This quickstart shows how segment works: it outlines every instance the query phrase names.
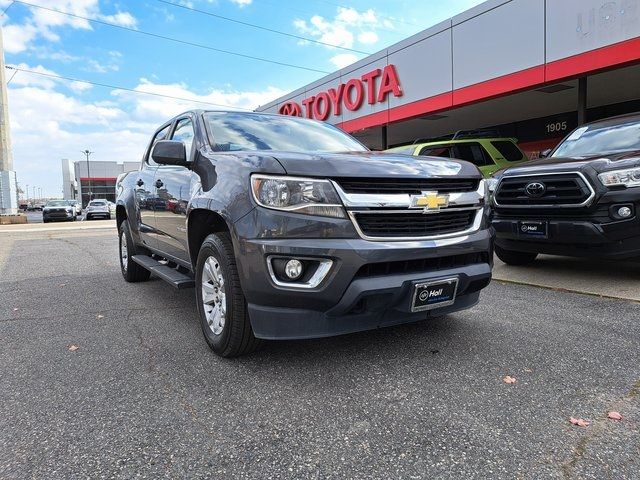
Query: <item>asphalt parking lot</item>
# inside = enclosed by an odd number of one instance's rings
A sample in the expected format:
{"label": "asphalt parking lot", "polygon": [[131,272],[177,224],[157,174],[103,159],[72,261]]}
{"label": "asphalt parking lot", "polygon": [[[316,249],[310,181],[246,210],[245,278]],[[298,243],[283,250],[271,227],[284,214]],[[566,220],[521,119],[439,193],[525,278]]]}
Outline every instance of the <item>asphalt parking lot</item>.
{"label": "asphalt parking lot", "polygon": [[[113,221],[53,225],[32,225],[0,230],[0,409],[0,479],[45,478],[497,478],[640,478],[640,304],[635,301],[562,291],[556,284],[547,288],[496,281],[484,292],[481,304],[471,310],[422,323],[322,340],[272,343],[250,357],[223,360],[210,353],[200,333],[192,291],[176,291],[159,280],[127,285],[120,276]],[[640,269],[593,264],[545,258],[541,265],[584,279],[591,275],[614,293],[616,280],[639,281]],[[496,265],[499,278],[515,274],[517,282],[528,277],[527,272],[505,273],[504,265]],[[529,274],[541,283],[550,282],[537,265]],[[586,428],[569,424],[570,416],[590,421]],[[609,411],[621,412],[622,421],[607,419]],[[504,383],[505,376],[516,378],[516,384]]]}

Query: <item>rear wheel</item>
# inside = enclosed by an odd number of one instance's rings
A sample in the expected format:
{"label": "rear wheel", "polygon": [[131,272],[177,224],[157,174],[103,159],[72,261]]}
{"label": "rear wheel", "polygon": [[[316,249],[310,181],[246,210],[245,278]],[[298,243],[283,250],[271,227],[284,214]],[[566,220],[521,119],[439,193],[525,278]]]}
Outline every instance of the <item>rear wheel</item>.
{"label": "rear wheel", "polygon": [[149,280],[150,272],[146,269],[132,260],[132,255],[136,254],[136,248],[132,238],[128,223],[126,220],[121,223],[119,231],[119,252],[121,271],[124,278],[127,282],[137,282]]}
{"label": "rear wheel", "polygon": [[263,342],[254,336],[250,322],[245,298],[241,288],[231,238],[227,232],[210,235],[205,239],[200,249],[196,266],[196,296],[203,334],[210,348],[217,354],[223,357],[232,357],[247,354],[258,348]]}
{"label": "rear wheel", "polygon": [[509,265],[517,266],[521,266],[530,264],[535,261],[539,253],[523,252],[510,250],[506,250],[496,245],[495,248],[495,252],[498,258],[503,262]]}

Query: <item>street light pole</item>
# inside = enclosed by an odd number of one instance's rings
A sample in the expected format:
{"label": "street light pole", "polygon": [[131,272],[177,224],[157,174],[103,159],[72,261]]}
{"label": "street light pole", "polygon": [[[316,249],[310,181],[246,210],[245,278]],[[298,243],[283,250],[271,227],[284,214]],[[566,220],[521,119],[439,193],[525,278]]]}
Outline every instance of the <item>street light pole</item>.
{"label": "street light pole", "polygon": [[92,153],[94,153],[87,149],[82,151],[85,154],[86,158],[87,169],[88,183],[87,187],[88,189],[88,202],[92,201],[91,200],[92,195],[91,188],[91,182],[90,167],[89,158]]}

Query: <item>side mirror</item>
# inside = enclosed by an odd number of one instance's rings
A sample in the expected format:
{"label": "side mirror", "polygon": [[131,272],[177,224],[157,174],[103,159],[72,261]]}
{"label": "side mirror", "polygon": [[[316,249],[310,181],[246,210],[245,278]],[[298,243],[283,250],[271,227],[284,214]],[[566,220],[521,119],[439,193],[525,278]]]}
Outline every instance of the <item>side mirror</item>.
{"label": "side mirror", "polygon": [[161,140],[155,144],[152,150],[151,157],[156,163],[164,165],[175,165],[188,167],[189,163],[186,157],[186,152],[184,143],[180,141],[170,140]]}
{"label": "side mirror", "polygon": [[553,149],[548,149],[541,151],[539,155],[539,158],[547,158],[550,154],[552,150]]}

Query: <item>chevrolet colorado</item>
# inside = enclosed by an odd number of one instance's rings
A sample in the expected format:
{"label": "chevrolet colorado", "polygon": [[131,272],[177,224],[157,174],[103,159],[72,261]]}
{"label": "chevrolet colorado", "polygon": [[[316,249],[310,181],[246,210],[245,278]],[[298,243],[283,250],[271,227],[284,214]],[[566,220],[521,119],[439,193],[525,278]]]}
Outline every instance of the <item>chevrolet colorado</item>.
{"label": "chevrolet colorado", "polygon": [[625,258],[640,257],[640,220],[638,216],[640,205],[640,114],[631,114],[590,123],[574,130],[557,146],[550,156],[504,170],[492,181],[497,183],[493,198],[495,211],[492,223],[496,231],[496,255],[507,264],[522,265],[533,262],[539,253],[571,256]]}
{"label": "chevrolet colorado", "polygon": [[122,175],[117,179],[117,219],[121,270],[126,282],[146,281],[152,272],[178,288],[194,287],[202,330],[210,349],[222,356],[235,356],[250,352],[264,339],[294,339],[329,336],[425,319],[428,315],[440,315],[474,306],[491,277],[493,232],[489,225],[486,184],[476,166],[463,161],[374,153],[338,128],[312,120],[278,115],[224,111],[190,111],[167,122],[153,134],[138,171]]}

